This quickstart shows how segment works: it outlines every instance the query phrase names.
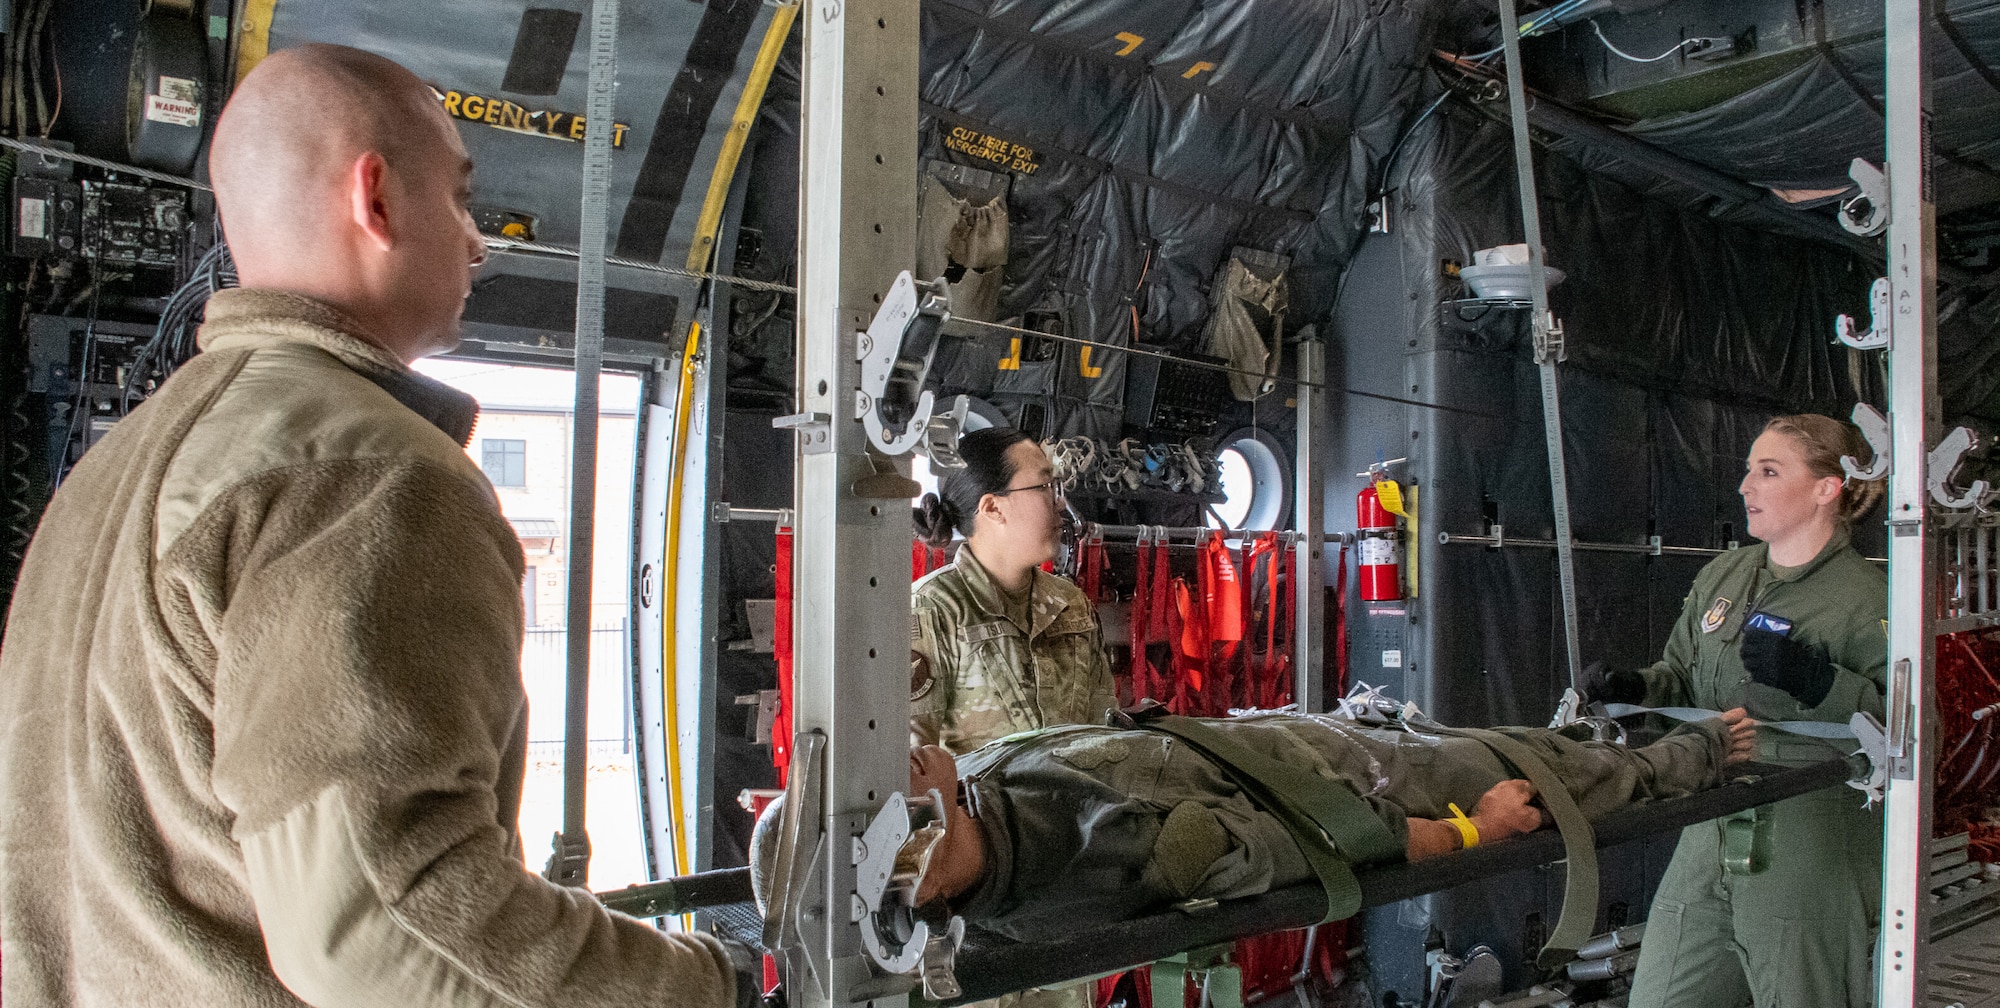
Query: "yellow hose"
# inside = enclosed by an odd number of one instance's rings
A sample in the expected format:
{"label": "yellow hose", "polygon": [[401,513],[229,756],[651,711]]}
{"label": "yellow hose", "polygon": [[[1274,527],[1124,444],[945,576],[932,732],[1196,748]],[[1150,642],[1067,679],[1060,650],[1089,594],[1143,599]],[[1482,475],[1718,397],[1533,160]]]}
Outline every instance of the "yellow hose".
{"label": "yellow hose", "polygon": [[790,27],[799,9],[799,3],[788,3],[775,10],[739,100],[731,126],[724,139],[706,194],[686,263],[688,270],[702,271],[709,267],[724,207],[737,165],[775,65],[782,52]]}
{"label": "yellow hose", "polygon": [[[684,810],[678,718],[678,672],[677,661],[679,577],[679,554],[690,419],[702,327],[698,320],[690,326],[682,358],[668,481],[667,556],[663,580],[662,686],[670,804],[670,832],[675,875],[694,871],[694,853],[688,849],[683,820]],[[687,262],[690,269],[700,270],[708,268],[725,201],[749,131],[800,4],[792,3],[779,7],[768,26],[713,171]]]}

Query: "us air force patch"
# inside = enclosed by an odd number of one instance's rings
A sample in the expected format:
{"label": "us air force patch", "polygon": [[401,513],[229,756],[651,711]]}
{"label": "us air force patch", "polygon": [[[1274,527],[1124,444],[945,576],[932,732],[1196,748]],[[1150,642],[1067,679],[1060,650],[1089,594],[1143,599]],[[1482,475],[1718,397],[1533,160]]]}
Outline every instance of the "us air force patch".
{"label": "us air force patch", "polygon": [[920,652],[913,650],[911,654],[911,680],[910,685],[912,702],[919,700],[928,695],[936,684],[927,656]]}
{"label": "us air force patch", "polygon": [[1718,596],[1703,617],[1701,626],[1704,633],[1711,633],[1722,625],[1732,605],[1731,600]]}

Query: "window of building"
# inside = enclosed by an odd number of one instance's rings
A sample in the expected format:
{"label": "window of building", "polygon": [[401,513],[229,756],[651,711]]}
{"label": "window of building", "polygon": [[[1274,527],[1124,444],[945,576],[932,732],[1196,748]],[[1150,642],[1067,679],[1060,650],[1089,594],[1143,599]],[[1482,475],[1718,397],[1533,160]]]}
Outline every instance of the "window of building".
{"label": "window of building", "polygon": [[495,487],[525,487],[525,440],[487,438],[481,440],[481,462],[483,470]]}
{"label": "window of building", "polygon": [[526,566],[522,589],[524,618],[525,626],[532,627],[539,624],[537,608],[538,587],[537,566]]}

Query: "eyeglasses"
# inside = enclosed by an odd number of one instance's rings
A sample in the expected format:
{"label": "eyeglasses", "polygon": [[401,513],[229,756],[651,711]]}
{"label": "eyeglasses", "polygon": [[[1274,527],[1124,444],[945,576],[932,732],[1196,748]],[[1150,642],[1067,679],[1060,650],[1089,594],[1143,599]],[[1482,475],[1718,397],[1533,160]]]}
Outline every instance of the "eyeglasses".
{"label": "eyeglasses", "polygon": [[1036,491],[1046,491],[1052,499],[1061,500],[1064,495],[1061,481],[1052,480],[1043,483],[1019,487],[1013,487],[993,492],[991,496],[1002,497],[1019,492]]}

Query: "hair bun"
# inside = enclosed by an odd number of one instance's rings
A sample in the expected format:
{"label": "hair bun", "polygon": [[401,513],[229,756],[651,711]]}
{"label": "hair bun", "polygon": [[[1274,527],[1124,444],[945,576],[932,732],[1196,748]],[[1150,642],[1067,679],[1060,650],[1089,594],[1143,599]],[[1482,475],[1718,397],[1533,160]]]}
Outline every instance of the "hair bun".
{"label": "hair bun", "polygon": [[950,543],[956,522],[950,505],[934,493],[926,493],[913,511],[913,519],[916,537],[933,547],[944,547]]}

